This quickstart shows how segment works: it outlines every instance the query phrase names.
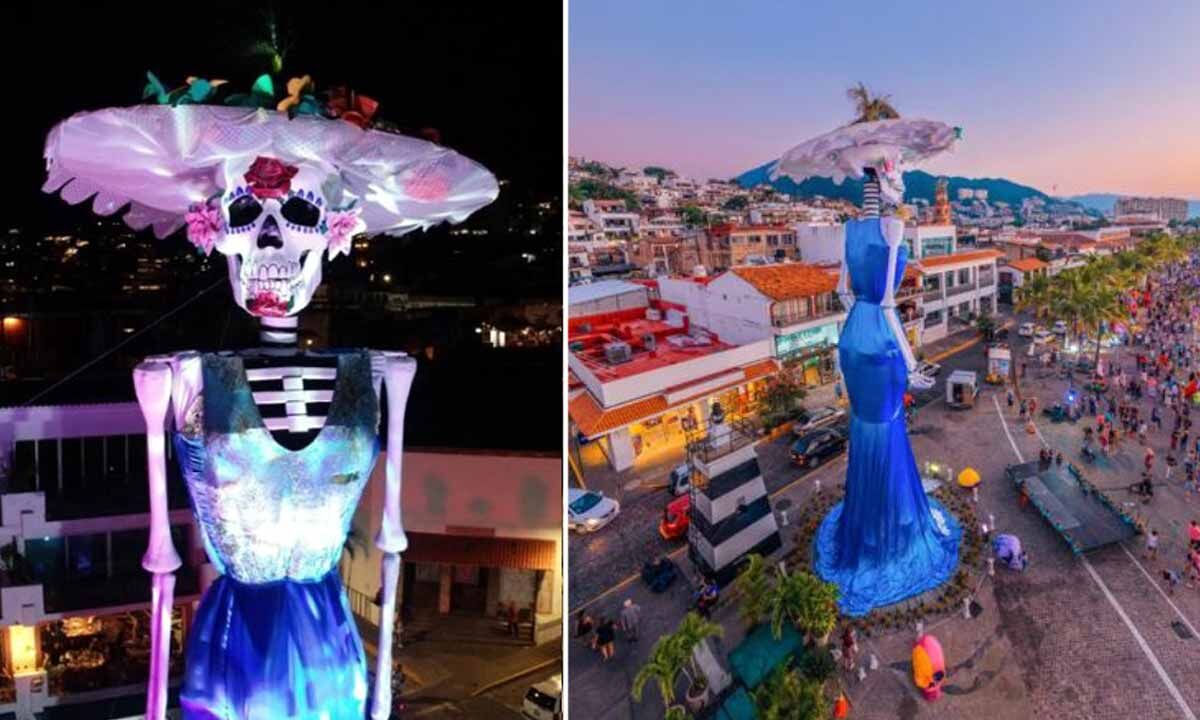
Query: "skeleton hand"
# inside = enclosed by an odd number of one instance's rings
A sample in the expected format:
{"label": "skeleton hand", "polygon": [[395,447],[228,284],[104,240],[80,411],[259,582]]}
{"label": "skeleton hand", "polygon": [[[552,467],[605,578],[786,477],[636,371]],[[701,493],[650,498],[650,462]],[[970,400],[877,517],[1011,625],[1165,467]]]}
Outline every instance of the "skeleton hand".
{"label": "skeleton hand", "polygon": [[908,378],[909,386],[914,389],[921,390],[927,390],[932,388],[935,382],[934,378],[928,376],[915,371],[909,373]]}

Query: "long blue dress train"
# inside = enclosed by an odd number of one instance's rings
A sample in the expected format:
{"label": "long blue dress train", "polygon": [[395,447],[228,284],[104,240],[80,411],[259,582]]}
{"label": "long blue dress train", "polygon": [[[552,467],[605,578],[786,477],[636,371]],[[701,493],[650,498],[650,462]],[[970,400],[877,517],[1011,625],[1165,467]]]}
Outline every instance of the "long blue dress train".
{"label": "long blue dress train", "polygon": [[[948,580],[955,570],[961,529],[956,520],[935,500],[925,495],[907,434],[902,404],[909,370],[885,313],[894,311],[881,307],[886,291],[889,248],[878,218],[850,221],[846,227],[846,263],[855,299],[839,338],[839,359],[851,405],[846,496],[821,522],[814,544],[814,566],[819,576],[840,588],[839,608],[847,615],[857,616],[926,591]],[[907,252],[900,246],[892,287],[898,287],[903,277]]]}

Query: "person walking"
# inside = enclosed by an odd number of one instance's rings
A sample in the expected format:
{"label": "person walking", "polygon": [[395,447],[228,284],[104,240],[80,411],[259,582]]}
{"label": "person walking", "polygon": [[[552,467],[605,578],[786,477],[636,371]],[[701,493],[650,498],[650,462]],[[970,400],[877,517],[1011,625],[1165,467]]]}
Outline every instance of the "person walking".
{"label": "person walking", "polygon": [[1180,582],[1181,578],[1180,574],[1177,571],[1169,569],[1164,569],[1162,572],[1162,576],[1167,587],[1168,594],[1173,595],[1175,594],[1175,589]]}
{"label": "person walking", "polygon": [[627,638],[631,641],[636,642],[639,637],[639,628],[641,611],[641,607],[635,603],[632,599],[625,599],[621,614],[621,627]]}
{"label": "person walking", "polygon": [[599,624],[596,630],[597,639],[596,644],[601,654],[602,659],[605,663],[614,656],[615,652],[614,644],[615,642],[616,626],[614,621],[605,617],[601,617]]}
{"label": "person walking", "polygon": [[1007,405],[1010,409],[1014,407],[1015,400],[1015,396],[1013,391],[1010,387],[1007,391]]}
{"label": "person walking", "polygon": [[1144,559],[1153,560],[1157,558],[1159,538],[1157,530],[1151,530],[1149,534],[1146,537]]}
{"label": "person walking", "polygon": [[1196,520],[1191,520],[1188,531],[1189,544],[1192,550],[1200,550],[1200,524],[1198,524]]}

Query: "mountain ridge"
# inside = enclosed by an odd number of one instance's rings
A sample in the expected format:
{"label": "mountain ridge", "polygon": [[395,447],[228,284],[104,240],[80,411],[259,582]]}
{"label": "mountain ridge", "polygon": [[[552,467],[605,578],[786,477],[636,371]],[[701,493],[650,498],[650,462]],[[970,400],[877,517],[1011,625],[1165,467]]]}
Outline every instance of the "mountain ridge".
{"label": "mountain ridge", "polygon": [[[808,197],[819,195],[833,199],[845,199],[860,205],[862,199],[862,181],[849,178],[836,185],[830,178],[820,177],[809,178],[799,183],[785,176],[774,181],[769,180],[769,169],[773,163],[767,163],[738,175],[733,180],[745,189],[761,184],[770,184],[781,192],[798,197]],[[993,203],[999,201],[1018,207],[1026,198],[1038,198],[1048,202],[1055,200],[1051,196],[1033,187],[1020,184],[1004,178],[971,178],[960,176],[948,176],[948,191],[952,200],[956,198],[958,189],[984,189],[988,191],[988,202]],[[905,187],[905,201],[909,202],[918,199],[934,202],[938,176],[919,170],[903,172]]]}

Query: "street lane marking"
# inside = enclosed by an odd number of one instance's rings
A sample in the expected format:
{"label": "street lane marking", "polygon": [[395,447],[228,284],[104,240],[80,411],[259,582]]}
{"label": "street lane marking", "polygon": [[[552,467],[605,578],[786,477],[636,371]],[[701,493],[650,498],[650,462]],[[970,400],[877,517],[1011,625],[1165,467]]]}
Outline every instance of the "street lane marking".
{"label": "street lane marking", "polygon": [[998,401],[997,396],[993,395],[992,399],[1006,436],[1013,450],[1019,461],[1023,463],[1024,459],[1022,454],[1018,448],[1008,427]]}
{"label": "street lane marking", "polygon": [[1129,558],[1138,568],[1151,584],[1175,611],[1179,618],[1195,637],[1200,638],[1200,634],[1183,613],[1164,591],[1158,582],[1146,571],[1144,567],[1128,549],[1122,543],[1121,548]]}
{"label": "street lane marking", "polygon": [[[1102,591],[1106,598],[1124,623],[1166,687],[1187,720],[1198,720],[1195,716],[1149,646],[1134,625],[1120,604],[1109,590],[1086,557],[1080,556],[1083,566]],[[999,405],[997,398],[993,395],[993,401],[1010,444],[1019,460],[1024,463],[1023,457],[1016,445]],[[1150,582],[1158,589],[1158,583]]]}
{"label": "street lane marking", "polygon": [[1092,578],[1101,589],[1106,598],[1134,637],[1143,652],[1164,684],[1187,720],[1197,720],[1195,715],[1185,701],[1178,689],[1171,680],[1153,652],[1115,597],[1114,597],[1086,557],[1081,557],[1082,563]]}

